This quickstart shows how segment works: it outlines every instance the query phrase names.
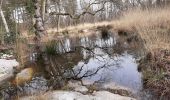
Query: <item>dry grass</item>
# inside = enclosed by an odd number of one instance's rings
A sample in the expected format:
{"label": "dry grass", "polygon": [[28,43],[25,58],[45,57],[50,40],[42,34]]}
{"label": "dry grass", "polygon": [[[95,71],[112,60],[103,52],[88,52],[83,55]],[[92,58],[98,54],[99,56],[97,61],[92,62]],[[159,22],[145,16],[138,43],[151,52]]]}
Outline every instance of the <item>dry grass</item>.
{"label": "dry grass", "polygon": [[[145,48],[150,52],[152,52],[151,57],[147,56],[146,55],[146,59],[140,61],[143,75],[144,83],[144,87],[150,90],[156,94],[157,96],[162,97],[169,98],[170,91],[169,86],[170,88],[170,80],[166,77],[169,77],[169,71],[168,73],[169,65],[169,54],[170,53],[158,51],[162,49],[166,49],[170,50],[170,8],[158,8],[156,9],[146,10],[142,10],[138,9],[124,13],[124,14],[119,20],[112,22],[114,29],[118,31],[122,30],[126,32],[137,33],[141,38],[144,42]],[[155,51],[158,50],[157,52]],[[150,59],[152,60],[147,60]]]}
{"label": "dry grass", "polygon": [[113,22],[113,25],[116,30],[120,30],[131,31],[138,33],[145,42],[145,47],[150,51],[154,49],[159,49],[157,48],[166,49],[170,49],[170,12],[169,14],[170,8],[164,8],[160,9],[156,8],[158,9],[146,10],[141,10],[139,9],[127,12],[128,13],[124,13],[124,17],[123,15],[119,20]]}
{"label": "dry grass", "polygon": [[88,36],[92,35],[96,33],[96,30],[95,29],[100,26],[106,26],[111,24],[111,22],[103,21],[105,22],[91,23],[87,23],[81,24],[74,26],[70,26],[63,28],[59,28],[59,30],[56,29],[58,28],[47,29],[48,37],[49,39],[53,39],[57,37],[57,36],[61,37],[59,36],[67,36],[75,38],[76,37]]}
{"label": "dry grass", "polygon": [[51,28],[47,29],[47,33],[57,33],[55,32],[61,33],[65,31],[68,31],[70,33],[74,33],[74,35],[80,34],[79,33],[79,31],[89,29],[87,30],[92,29],[99,26],[105,26],[111,24],[110,22],[105,21],[103,22],[91,23],[87,23],[81,24],[74,26],[70,26],[63,28],[59,28],[59,30],[56,29],[58,28]]}
{"label": "dry grass", "polygon": [[[69,30],[79,30],[88,29],[93,27],[107,25],[111,23],[109,22],[105,21],[103,22],[91,23],[87,23],[81,24],[74,26],[69,26],[65,28],[59,28],[58,32],[61,32],[65,30],[71,31]],[[48,29],[47,32],[50,33],[57,32],[57,28],[50,28],[52,29]]]}
{"label": "dry grass", "polygon": [[158,100],[170,100],[167,98],[170,98],[170,77],[170,61],[169,56],[170,58],[170,52],[166,50],[158,50],[152,53],[147,54],[147,56],[145,58],[141,59],[140,63],[139,68],[143,74],[143,85],[145,89],[151,90],[152,93],[158,98],[163,98]]}
{"label": "dry grass", "polygon": [[53,35],[55,34],[61,36],[66,33],[66,34],[69,33],[69,36],[72,37],[84,35],[90,35],[94,32],[92,31],[85,31],[85,34],[83,34],[82,35],[81,30],[87,30],[94,29],[99,26],[103,26],[110,25],[112,24],[115,30],[121,30],[133,32],[138,33],[140,36],[145,42],[144,44],[148,51],[151,51],[157,49],[170,49],[170,16],[170,8],[154,8],[156,9],[145,10],[137,9],[126,12],[119,20],[116,20],[109,22],[108,21],[95,23],[88,23],[80,24],[76,26],[71,26],[64,28],[59,28],[58,32],[57,29],[58,28],[51,28],[47,29],[47,33],[49,33],[49,39],[51,36],[51,38],[55,37]]}
{"label": "dry grass", "polygon": [[[120,19],[115,21],[115,20],[111,22],[106,22],[92,23],[88,23],[82,24],[75,26],[71,26],[64,28],[59,28],[59,31],[57,32],[62,33],[63,31],[67,31],[70,33],[74,33],[71,35],[80,35],[79,30],[92,29],[96,28],[98,26],[103,26],[112,24],[115,30],[121,30],[133,32],[138,33],[140,36],[145,42],[145,47],[150,51],[157,49],[170,49],[170,17],[169,17],[170,15],[169,10],[170,12],[170,8],[156,8],[158,9],[145,10],[137,9],[126,12]],[[56,33],[57,31],[57,29],[48,29],[47,32],[50,33]],[[91,33],[92,32],[88,33],[91,34]]]}

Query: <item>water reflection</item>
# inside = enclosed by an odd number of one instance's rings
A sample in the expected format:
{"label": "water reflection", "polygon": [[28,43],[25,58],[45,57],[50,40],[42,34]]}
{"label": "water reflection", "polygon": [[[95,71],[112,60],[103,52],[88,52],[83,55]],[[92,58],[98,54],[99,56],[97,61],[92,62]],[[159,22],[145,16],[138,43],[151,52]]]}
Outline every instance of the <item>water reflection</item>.
{"label": "water reflection", "polygon": [[[116,43],[120,40],[115,40],[118,39],[114,37],[110,37],[103,39],[98,36],[94,36],[90,37],[85,37],[73,39],[69,38],[65,38],[57,41],[56,48],[59,55],[55,56],[50,59],[54,59],[56,65],[55,67],[63,68],[67,68],[68,69],[72,68],[72,72],[66,71],[65,70],[61,73],[65,72],[64,75],[68,77],[77,78],[82,79],[84,84],[92,84],[96,82],[100,83],[101,87],[102,86],[110,84],[113,84],[129,88],[135,91],[139,91],[142,87],[141,79],[141,75],[137,70],[137,65],[135,57],[134,59],[135,53],[129,54],[126,49],[121,49],[118,51],[119,46],[124,45],[122,44],[117,45],[119,44]],[[6,95],[5,97],[16,95],[18,93],[14,93],[14,91],[19,91],[23,95],[29,95],[39,92],[37,93],[42,92],[48,90],[47,84],[47,80],[45,78],[41,77],[36,77],[32,79],[32,81],[25,85],[20,87],[16,87],[15,89],[11,89],[9,88],[5,90],[3,94]],[[35,60],[36,54],[32,54],[34,55],[30,57],[31,61]]]}
{"label": "water reflection", "polygon": [[[112,83],[116,85],[122,86],[133,89],[133,90],[137,91],[141,89],[142,88],[141,79],[141,75],[137,70],[137,65],[133,56],[126,53],[123,54],[116,57],[111,57],[108,55],[106,55],[100,51],[100,55],[95,55],[95,56],[90,58],[88,63],[85,64],[84,62],[79,62],[79,64],[74,67],[74,70],[76,70],[76,72],[79,72],[81,68],[81,74],[80,72],[79,77],[81,77],[84,75],[89,76],[84,78],[83,77],[84,84],[92,84],[95,82],[99,81],[104,81],[103,84],[108,84]],[[99,69],[101,69],[96,73],[95,72]],[[98,54],[99,54],[99,49],[98,52],[97,50]],[[82,67],[83,65],[83,69]],[[95,74],[93,74],[94,72]]]}
{"label": "water reflection", "polygon": [[[102,85],[107,84],[111,84],[111,83],[125,87],[129,88],[135,91],[139,91],[142,87],[141,79],[141,75],[137,70],[137,66],[138,66],[135,59],[133,55],[127,53],[127,50],[123,51],[120,51],[123,53],[119,54],[114,51],[116,40],[114,37],[110,37],[107,39],[103,39],[99,37],[96,36],[95,39],[91,37],[87,37],[79,38],[79,43],[76,47],[75,45],[74,42],[70,42],[73,40],[69,40],[68,38],[63,41],[64,46],[59,45],[60,50],[58,51],[62,52],[66,52],[62,55],[66,57],[67,57],[67,55],[73,56],[72,57],[67,60],[63,59],[61,64],[59,60],[60,66],[63,63],[67,64],[65,63],[72,62],[69,59],[75,59],[75,56],[77,56],[76,61],[72,66],[73,66],[73,71],[72,76],[76,76],[78,78],[83,80],[85,84],[92,84],[95,82],[104,81]],[[70,54],[65,53],[70,51],[74,51],[75,52]],[[73,46],[75,46],[75,47],[71,47]],[[74,49],[77,48],[79,49]]]}

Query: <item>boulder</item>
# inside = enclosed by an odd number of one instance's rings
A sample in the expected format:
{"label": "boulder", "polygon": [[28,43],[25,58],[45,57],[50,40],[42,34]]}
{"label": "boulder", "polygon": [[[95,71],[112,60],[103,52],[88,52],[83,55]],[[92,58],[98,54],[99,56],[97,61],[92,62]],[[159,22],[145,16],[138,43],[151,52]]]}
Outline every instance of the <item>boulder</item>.
{"label": "boulder", "polygon": [[68,82],[68,86],[69,88],[73,88],[74,91],[83,93],[87,93],[88,92],[88,88],[84,86],[82,86],[81,82],[71,80],[71,81]]}
{"label": "boulder", "polygon": [[20,98],[19,100],[136,100],[136,99],[129,97],[122,96],[115,94],[105,91],[100,91],[92,93],[94,94],[84,95],[78,92],[68,91],[52,91],[54,92],[49,92],[43,95],[40,95],[36,97],[33,96]]}
{"label": "boulder", "polygon": [[5,81],[6,83],[6,79],[7,80],[13,76],[14,76],[13,71],[14,73],[14,68],[15,68],[20,65],[19,64],[16,60],[12,60],[0,59],[0,85],[4,83]]}
{"label": "boulder", "polygon": [[15,84],[20,85],[25,83],[26,82],[30,81],[32,79],[34,72],[33,68],[25,68],[27,69],[23,69],[20,73],[18,73],[12,83]]}

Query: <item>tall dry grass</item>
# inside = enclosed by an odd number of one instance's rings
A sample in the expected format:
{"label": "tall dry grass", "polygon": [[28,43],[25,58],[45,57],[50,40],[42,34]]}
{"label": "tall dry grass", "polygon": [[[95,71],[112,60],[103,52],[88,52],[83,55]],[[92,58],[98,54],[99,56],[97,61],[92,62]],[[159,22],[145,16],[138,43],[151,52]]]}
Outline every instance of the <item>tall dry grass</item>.
{"label": "tall dry grass", "polygon": [[[145,42],[144,44],[146,48],[150,51],[154,50],[155,49],[170,49],[170,8],[156,8],[154,9],[146,10],[136,9],[128,11],[125,13],[123,15],[119,20],[115,20],[111,22],[104,22],[94,23],[90,24],[90,23],[81,24],[76,26],[72,26],[64,28],[60,28],[59,31],[60,32],[65,31],[63,30],[72,31],[85,29],[89,29],[97,26],[101,26],[108,25],[112,24],[115,30],[122,30],[126,31],[135,32],[139,34],[140,36]],[[47,32],[50,33],[54,33],[58,30],[54,29],[48,29]],[[74,32],[72,33],[76,34],[76,32]],[[77,34],[79,34],[78,32]]]}
{"label": "tall dry grass", "polygon": [[70,26],[63,28],[59,28],[57,31],[57,28],[51,28],[47,29],[47,32],[50,33],[54,33],[58,31],[59,32],[65,31],[66,30],[70,31],[75,30],[82,30],[92,28],[94,27],[107,25],[111,24],[111,23],[107,21],[102,21],[104,22],[89,23],[85,23],[79,24],[75,26]]}
{"label": "tall dry grass", "polygon": [[124,14],[119,20],[115,21],[112,22],[113,25],[115,29],[120,30],[130,31],[138,33],[145,42],[145,47],[150,51],[156,49],[170,49],[170,8],[156,8],[158,9],[144,10],[138,9],[129,11],[125,13]]}
{"label": "tall dry grass", "polygon": [[[106,22],[90,23],[80,24],[76,26],[71,26],[64,28],[59,28],[59,30],[55,29],[57,28],[49,29],[46,31],[49,33],[55,33],[58,31],[59,33],[57,34],[61,33],[66,30],[70,33],[74,33],[72,35],[76,36],[80,34],[78,30],[91,29],[96,28],[94,27],[101,26],[110,25],[112,24],[115,30],[121,30],[133,32],[138,33],[140,36],[145,42],[144,44],[146,48],[150,51],[154,50],[155,49],[170,49],[170,8],[156,8],[154,9],[146,10],[136,9],[125,12],[122,17],[121,16],[119,20],[114,20],[110,22],[104,21]],[[91,34],[90,32],[89,34]]]}

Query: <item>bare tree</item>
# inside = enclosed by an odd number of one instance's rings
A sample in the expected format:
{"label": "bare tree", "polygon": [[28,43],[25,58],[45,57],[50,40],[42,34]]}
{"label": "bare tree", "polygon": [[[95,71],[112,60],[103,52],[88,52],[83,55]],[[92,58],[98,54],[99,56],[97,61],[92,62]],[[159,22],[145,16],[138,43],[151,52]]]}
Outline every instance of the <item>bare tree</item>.
{"label": "bare tree", "polygon": [[[78,12],[76,12],[76,8],[73,8],[76,6],[74,6],[76,2],[75,3],[70,5],[70,7],[66,7],[69,5],[64,5],[66,6],[64,12],[60,12],[54,11],[56,12],[51,12],[50,15],[54,16],[52,15],[63,16],[67,16],[71,18],[73,21],[74,19],[75,24],[77,24],[79,19],[84,16],[88,14],[89,15],[94,16],[99,12],[103,11],[105,7],[106,1],[99,1],[95,0],[94,2],[90,2],[86,5],[87,6],[82,9],[84,11]],[[96,9],[95,11],[91,11],[93,10],[91,9],[93,5],[100,5],[102,6],[98,8],[100,9]],[[67,3],[65,0],[66,4],[71,4],[69,2]]]}
{"label": "bare tree", "polygon": [[47,1],[46,0],[42,0],[42,2],[41,7],[42,5],[41,9],[41,13],[43,22],[44,22],[45,18],[46,7],[46,3]]}
{"label": "bare tree", "polygon": [[[1,0],[0,9],[0,15],[2,19],[3,23],[5,27],[6,33],[9,33],[10,31],[5,17],[2,9],[3,0]],[[2,44],[4,44],[4,40],[2,40]],[[2,37],[3,37],[3,36],[2,35]]]}
{"label": "bare tree", "polygon": [[36,40],[37,38],[40,42],[41,38],[43,38],[44,35],[47,35],[46,31],[44,27],[43,19],[41,13],[41,9],[40,5],[41,7],[40,3],[41,5],[41,0],[33,0],[35,8],[35,12],[34,19],[35,17],[35,22],[34,29],[35,27]]}

